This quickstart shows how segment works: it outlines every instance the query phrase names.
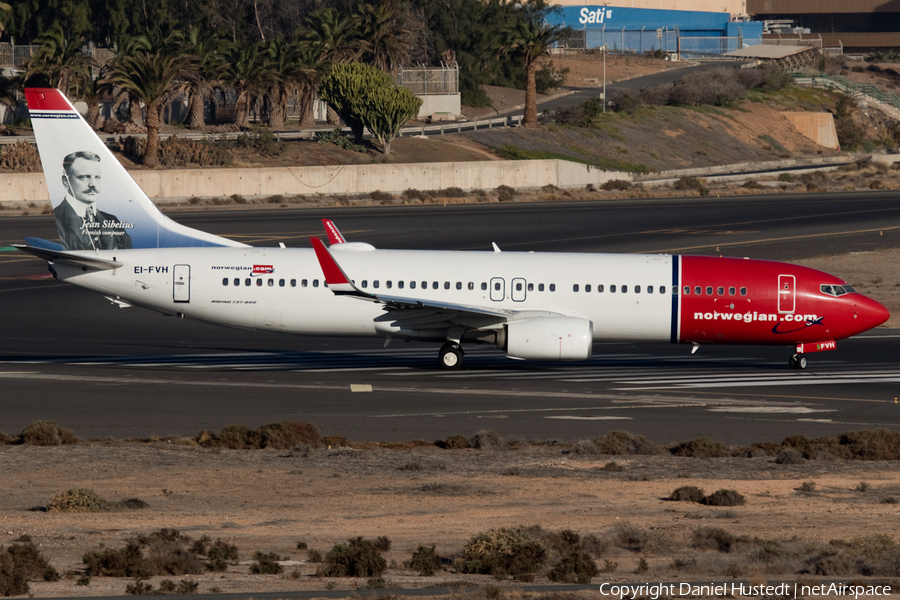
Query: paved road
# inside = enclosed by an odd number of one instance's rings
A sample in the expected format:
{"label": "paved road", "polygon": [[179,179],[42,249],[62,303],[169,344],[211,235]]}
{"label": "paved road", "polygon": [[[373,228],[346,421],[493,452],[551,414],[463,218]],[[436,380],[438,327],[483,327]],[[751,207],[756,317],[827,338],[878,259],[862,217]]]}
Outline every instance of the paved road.
{"label": "paved road", "polygon": [[[814,356],[811,369],[799,374],[786,369],[787,348],[705,347],[693,357],[685,346],[612,344],[595,346],[595,358],[584,364],[539,364],[511,361],[491,348],[470,349],[464,372],[446,373],[434,369],[436,347],[393,342],[386,350],[379,341],[288,337],[242,332],[159,316],[147,311],[114,308],[100,297],[47,278],[44,262],[6,250],[0,253],[0,299],[5,319],[0,335],[0,431],[15,432],[34,419],[51,418],[71,427],[82,437],[187,435],[237,422],[253,425],[285,418],[310,420],[323,431],[361,440],[435,439],[486,428],[529,439],[580,439],[615,429],[628,429],[667,443],[705,433],[731,443],[779,439],[796,432],[823,436],[856,428],[900,425],[900,406],[892,402],[900,391],[899,334],[886,331],[840,343],[836,352]],[[877,193],[594,202],[545,205],[523,204],[352,209],[174,213],[177,221],[260,245],[308,245],[308,235],[321,235],[320,216],[332,216],[348,237],[388,248],[485,249],[494,240],[505,250],[716,253],[788,260],[830,253],[900,247],[900,199],[894,191]],[[48,217],[0,218],[0,247],[28,233],[53,238],[54,224]],[[372,384],[374,392],[350,392],[350,384]]]}

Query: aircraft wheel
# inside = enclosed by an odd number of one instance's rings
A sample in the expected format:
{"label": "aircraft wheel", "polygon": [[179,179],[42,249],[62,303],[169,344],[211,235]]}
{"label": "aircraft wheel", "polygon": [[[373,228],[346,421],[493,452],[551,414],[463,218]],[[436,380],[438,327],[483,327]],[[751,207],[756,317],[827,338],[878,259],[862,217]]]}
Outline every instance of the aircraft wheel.
{"label": "aircraft wheel", "polygon": [[807,367],[807,359],[804,355],[800,354],[796,354],[791,357],[789,361],[789,365],[791,369],[802,370]]}
{"label": "aircraft wheel", "polygon": [[462,349],[458,344],[448,343],[441,347],[439,355],[439,359],[441,367],[446,370],[455,370],[460,368],[462,364],[464,354]]}

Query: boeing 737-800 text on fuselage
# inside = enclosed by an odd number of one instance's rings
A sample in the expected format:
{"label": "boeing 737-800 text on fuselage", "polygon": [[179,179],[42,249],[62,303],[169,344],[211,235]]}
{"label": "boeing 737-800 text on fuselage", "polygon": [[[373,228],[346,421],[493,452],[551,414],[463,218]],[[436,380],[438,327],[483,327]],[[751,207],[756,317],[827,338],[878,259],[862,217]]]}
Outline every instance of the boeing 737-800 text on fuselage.
{"label": "boeing 737-800 text on fuselage", "polygon": [[876,327],[890,316],[881,304],[860,294],[839,278],[808,268],[771,261],[671,255],[545,253],[413,251],[376,249],[369,244],[345,241],[333,223],[325,221],[330,247],[312,237],[312,249],[253,247],[177,224],[161,214],[58,89],[27,89],[26,96],[59,233],[59,242],[30,238],[18,248],[47,260],[55,278],[95,291],[120,307],[139,306],[167,314],[238,328],[284,334],[377,337],[441,343],[440,366],[450,369],[461,367],[464,343],[492,343],[513,358],[553,361],[584,360],[591,356],[593,341],[625,341],[783,345],[791,348],[790,366],[805,369],[807,353],[835,348],[836,341]]}

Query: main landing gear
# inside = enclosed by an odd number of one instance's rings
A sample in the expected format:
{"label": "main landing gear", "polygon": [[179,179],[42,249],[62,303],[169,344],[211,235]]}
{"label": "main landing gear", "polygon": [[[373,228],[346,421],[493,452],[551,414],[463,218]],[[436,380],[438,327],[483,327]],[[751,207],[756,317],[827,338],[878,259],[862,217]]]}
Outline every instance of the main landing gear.
{"label": "main landing gear", "polygon": [[458,343],[447,342],[441,348],[439,354],[439,360],[441,368],[448,370],[455,370],[460,368],[463,362],[464,352]]}
{"label": "main landing gear", "polygon": [[802,370],[807,367],[807,358],[802,354],[794,354],[789,360],[789,365],[791,369]]}

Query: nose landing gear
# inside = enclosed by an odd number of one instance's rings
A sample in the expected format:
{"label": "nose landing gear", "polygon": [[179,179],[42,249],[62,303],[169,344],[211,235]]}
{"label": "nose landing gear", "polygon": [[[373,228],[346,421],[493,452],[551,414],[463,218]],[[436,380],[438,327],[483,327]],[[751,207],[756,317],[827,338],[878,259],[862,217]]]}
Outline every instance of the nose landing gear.
{"label": "nose landing gear", "polygon": [[802,353],[798,353],[791,356],[789,360],[789,365],[791,369],[802,370],[807,367],[807,359]]}

